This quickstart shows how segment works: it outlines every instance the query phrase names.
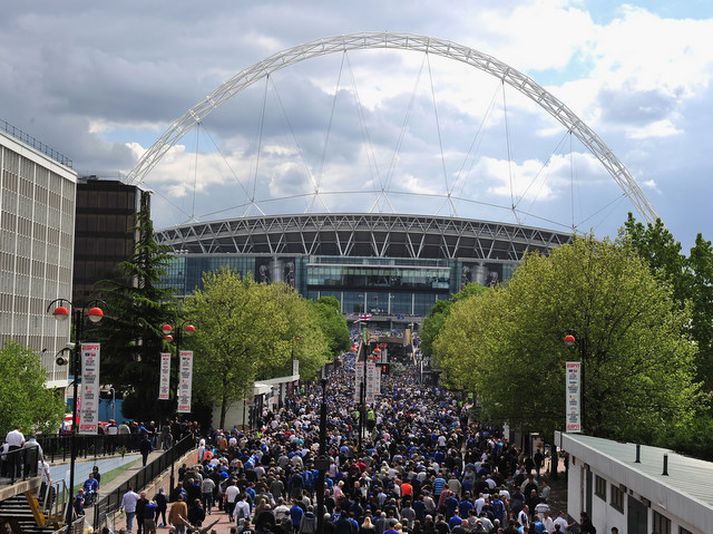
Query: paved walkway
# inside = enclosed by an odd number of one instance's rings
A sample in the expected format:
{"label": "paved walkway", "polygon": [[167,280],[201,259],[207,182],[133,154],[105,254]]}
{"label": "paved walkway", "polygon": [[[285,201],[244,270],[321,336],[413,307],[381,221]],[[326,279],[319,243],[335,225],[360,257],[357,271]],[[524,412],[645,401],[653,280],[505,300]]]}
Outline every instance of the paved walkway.
{"label": "paved walkway", "polygon": [[[105,474],[113,470],[139,460],[142,456],[138,453],[128,453],[124,457],[118,456],[77,461],[75,467],[75,485],[79,485],[86,480],[94,465],[98,466],[100,474]],[[64,479],[67,485],[69,484],[70,472],[70,463],[50,466],[51,476],[53,481],[59,481]],[[158,453],[152,452],[150,458],[152,459],[156,457]],[[103,485],[101,490],[105,490]]]}

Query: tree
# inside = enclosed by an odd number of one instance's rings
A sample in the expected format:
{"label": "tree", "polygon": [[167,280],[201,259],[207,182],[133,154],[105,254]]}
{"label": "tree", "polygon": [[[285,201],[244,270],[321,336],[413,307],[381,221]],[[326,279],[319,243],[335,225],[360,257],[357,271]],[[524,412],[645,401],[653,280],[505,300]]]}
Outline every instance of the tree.
{"label": "tree", "polygon": [[461,291],[453,295],[450,300],[438,300],[431,309],[422,326],[420,335],[421,343],[420,348],[425,356],[430,357],[434,356],[433,345],[444,323],[450,312],[451,305],[455,302],[477,295],[481,294],[488,289],[477,282],[472,282],[465,285]]}
{"label": "tree", "polygon": [[329,349],[332,356],[336,356],[348,350],[351,345],[349,329],[345,318],[340,311],[340,305],[338,299],[332,296],[325,296],[311,302],[315,317],[319,325],[329,344]]}
{"label": "tree", "polygon": [[226,414],[231,404],[246,397],[251,392],[255,378],[265,379],[291,373],[291,361],[293,357],[300,361],[300,374],[306,378],[311,378],[328,359],[328,345],[309,304],[286,284],[259,284],[250,277],[241,278],[239,274],[228,270],[204,274],[203,289],[197,290],[185,300],[185,313],[196,321],[197,331],[193,340],[197,347],[194,375],[195,394],[206,402],[221,406],[219,426],[224,427]]}
{"label": "tree", "polygon": [[660,218],[653,224],[649,223],[645,225],[635,220],[630,213],[621,234],[623,242],[633,247],[637,253],[649,266],[652,272],[661,280],[672,285],[674,297],[682,308],[690,303],[692,315],[690,330],[692,338],[696,341],[698,349],[695,360],[699,379],[704,381],[705,389],[710,392],[713,388],[713,252],[710,242],[705,240],[701,234],[697,235],[694,246],[687,257],[681,253],[681,245],[666,228]]}
{"label": "tree", "polygon": [[105,282],[100,295],[107,303],[107,317],[96,330],[90,331],[92,336],[102,341],[102,384],[112,384],[124,397],[123,411],[126,416],[140,419],[161,418],[173,413],[174,405],[157,402],[161,351],[166,348],[161,326],[166,323],[175,323],[178,307],[171,291],[160,284],[170,257],[166,248],[158,244],[155,239],[149,209],[149,193],[142,193],[141,208],[137,217],[137,230],[139,237],[133,256],[119,265],[120,275],[117,280]]}
{"label": "tree", "polygon": [[687,262],[690,269],[690,296],[692,316],[691,327],[691,334],[697,345],[696,363],[699,378],[704,381],[706,391],[713,391],[713,251],[710,241],[706,241],[699,232],[696,238],[695,244],[691,251]]}
{"label": "tree", "polygon": [[[524,430],[537,430],[548,434],[564,425],[565,393],[564,361],[581,360],[584,370],[583,403],[583,427],[587,433],[608,438],[653,441],[664,439],[672,429],[684,427],[690,423],[703,399],[694,377],[693,356],[696,348],[685,330],[691,318],[688,307],[680,308],[669,285],[656,279],[647,266],[629,246],[583,237],[553,251],[550,257],[529,254],[506,286],[454,304],[435,345],[437,355],[453,380],[473,389],[481,399],[483,412],[495,421],[505,421]],[[578,343],[570,350],[561,342],[565,333],[574,333]]]}
{"label": "tree", "polygon": [[42,365],[40,356],[28,348],[11,341],[0,350],[0,375],[4,378],[0,382],[0,435],[4,435],[18,425],[25,433],[57,433],[65,411],[65,403],[61,389],[46,389],[47,370]]}

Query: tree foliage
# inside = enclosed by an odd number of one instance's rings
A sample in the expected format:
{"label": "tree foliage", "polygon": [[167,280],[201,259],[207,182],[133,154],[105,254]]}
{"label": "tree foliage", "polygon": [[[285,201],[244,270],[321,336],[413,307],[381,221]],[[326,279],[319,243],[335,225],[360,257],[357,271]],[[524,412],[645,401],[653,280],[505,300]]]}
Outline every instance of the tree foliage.
{"label": "tree foliage", "polygon": [[438,300],[431,309],[422,326],[420,335],[421,343],[420,348],[425,356],[430,357],[434,356],[433,344],[442,328],[444,323],[450,312],[451,307],[453,303],[482,293],[488,289],[476,282],[472,282],[465,285],[461,291],[453,295],[450,300]]}
{"label": "tree foliage", "polygon": [[221,406],[220,427],[224,426],[226,413],[232,403],[243,398],[249,393],[256,378],[264,379],[291,374],[291,362],[293,358],[300,360],[300,375],[305,378],[312,378],[329,358],[328,341],[310,304],[284,283],[262,284],[255,282],[251,277],[241,278],[239,274],[228,270],[204,274],[203,289],[197,290],[185,300],[185,314],[193,320],[197,328],[194,339],[196,350],[195,356],[194,385],[196,395],[204,401]]}
{"label": "tree foliage", "polygon": [[648,265],[656,277],[672,285],[674,297],[681,307],[691,306],[690,334],[697,344],[696,365],[699,379],[704,381],[706,391],[713,391],[713,252],[710,241],[706,241],[700,233],[696,237],[694,246],[687,258],[681,251],[681,246],[659,218],[655,223],[644,224],[635,220],[630,213],[621,235],[622,242],[631,245],[637,253]]}
{"label": "tree foliage", "polygon": [[349,329],[345,318],[341,312],[339,301],[336,297],[330,296],[325,296],[313,301],[309,301],[314,311],[315,317],[323,333],[326,337],[329,345],[330,354],[334,357],[346,351],[350,348],[351,344]]}
{"label": "tree foliage", "polygon": [[[563,427],[565,418],[565,360],[581,360],[584,368],[583,405],[583,427],[587,433],[617,439],[656,441],[675,428],[685,427],[691,422],[703,398],[694,379],[693,356],[696,348],[685,331],[691,317],[688,307],[681,308],[674,299],[671,286],[656,279],[645,264],[630,247],[585,237],[557,249],[548,257],[528,255],[506,287],[496,288],[454,304],[435,343],[435,351],[450,380],[475,391],[481,400],[483,412],[495,421],[505,421],[524,430],[539,430],[551,436],[552,431]],[[573,333],[578,341],[571,350],[561,341],[566,333]]]}
{"label": "tree foliage", "polygon": [[123,411],[126,416],[143,420],[150,418],[161,418],[172,413],[174,406],[164,402],[157,402],[160,364],[160,353],[164,347],[164,337],[160,327],[166,323],[172,324],[176,321],[177,307],[172,291],[160,285],[169,257],[166,248],[156,243],[148,206],[148,196],[144,193],[137,221],[138,240],[133,256],[119,266],[120,276],[117,281],[107,281],[102,288],[101,297],[107,304],[107,316],[97,328],[88,331],[84,337],[98,339],[102,342],[102,383],[111,384],[124,395]]}
{"label": "tree foliage", "polygon": [[25,433],[54,433],[58,431],[64,414],[65,404],[61,390],[46,389],[46,370],[42,365],[40,356],[28,348],[11,341],[0,350],[0,375],[4,378],[0,382],[0,436],[17,426]]}

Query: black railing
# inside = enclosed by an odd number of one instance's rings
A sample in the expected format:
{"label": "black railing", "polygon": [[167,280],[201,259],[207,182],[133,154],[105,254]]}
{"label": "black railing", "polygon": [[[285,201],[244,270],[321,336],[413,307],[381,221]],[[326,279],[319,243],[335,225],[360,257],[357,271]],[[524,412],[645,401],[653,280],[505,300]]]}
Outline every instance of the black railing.
{"label": "black railing", "polygon": [[[143,435],[135,433],[133,434],[109,435],[77,435],[77,457],[81,458],[112,455],[117,454],[138,451]],[[69,461],[71,454],[71,435],[57,435],[42,435],[36,439],[43,450],[44,457],[48,462],[61,461]]]}
{"label": "black railing", "polygon": [[95,502],[93,527],[95,532],[99,531],[108,515],[117,511],[120,507],[123,496],[130,488],[138,492],[150,483],[196,445],[195,438],[189,434],[182,439],[173,447],[147,465],[113,491],[104,495]]}
{"label": "black railing", "polygon": [[71,168],[73,165],[72,160],[63,154],[51,148],[25,132],[4,120],[0,120],[0,130],[5,132],[28,145],[43,153],[61,164]]}
{"label": "black railing", "polygon": [[38,475],[38,469],[39,451],[38,447],[23,447],[17,449],[8,451],[0,456],[0,484],[13,484],[18,481],[34,477]]}

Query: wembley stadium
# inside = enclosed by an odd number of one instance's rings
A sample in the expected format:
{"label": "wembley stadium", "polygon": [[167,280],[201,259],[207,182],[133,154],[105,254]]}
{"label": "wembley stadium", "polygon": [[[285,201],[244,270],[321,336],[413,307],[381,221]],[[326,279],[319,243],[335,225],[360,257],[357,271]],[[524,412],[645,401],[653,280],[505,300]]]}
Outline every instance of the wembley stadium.
{"label": "wembley stadium", "polygon": [[448,298],[469,282],[493,285],[508,280],[526,253],[536,251],[544,253],[570,240],[571,234],[539,228],[460,218],[390,214],[312,214],[247,217],[211,222],[186,224],[165,229],[157,233],[158,241],[174,252],[165,282],[180,294],[187,294],[200,287],[202,273],[226,267],[262,282],[285,281],[306,297],[335,296],[347,316],[370,311],[376,320],[396,322],[419,322],[428,312],[436,300]]}
{"label": "wembley stadium", "polygon": [[[580,232],[594,232],[604,219],[624,220],[626,211],[635,211],[643,220],[652,221],[658,216],[635,178],[602,139],[563,102],[526,74],[472,47],[428,36],[385,32],[365,32],[319,39],[278,52],[236,73],[170,124],[163,134],[143,153],[126,182],[151,187],[161,213],[176,218],[157,232],[158,241],[173,252],[164,283],[183,296],[202,286],[202,274],[226,267],[261,282],[285,281],[306,297],[335,296],[347,317],[367,312],[385,324],[420,322],[437,300],[446,299],[472,281],[488,286],[507,282],[527,252],[548,253]],[[414,76],[410,92],[396,92],[393,100],[374,94],[374,74],[364,82],[356,81],[372,59],[395,53],[408,56],[397,65]],[[331,55],[337,75],[333,91],[310,69],[279,75],[307,61],[324,61]],[[317,95],[325,128],[303,116],[313,94]],[[441,107],[431,66],[451,81]],[[345,118],[334,120],[336,110],[349,99],[354,125]],[[255,121],[254,135],[226,127],[232,118],[242,125]],[[391,103],[392,114],[382,121],[378,112]],[[463,69],[456,80],[449,78],[453,65]],[[413,125],[419,113],[433,116]],[[330,154],[336,136],[343,144]],[[364,90],[370,91],[371,102],[363,102]],[[482,101],[469,99],[474,93],[483,93]],[[299,93],[297,80],[310,91]],[[545,117],[535,119],[535,109]]]}

